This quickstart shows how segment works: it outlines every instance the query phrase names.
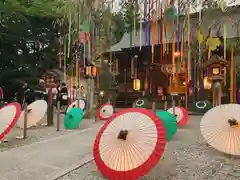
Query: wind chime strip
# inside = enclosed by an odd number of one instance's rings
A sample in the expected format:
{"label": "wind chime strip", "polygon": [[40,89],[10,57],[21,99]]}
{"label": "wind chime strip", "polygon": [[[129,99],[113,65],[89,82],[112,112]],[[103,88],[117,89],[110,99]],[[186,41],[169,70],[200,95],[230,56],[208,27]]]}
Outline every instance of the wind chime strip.
{"label": "wind chime strip", "polygon": [[176,68],[175,63],[175,55],[174,57],[175,49],[175,45],[174,32],[172,32],[172,68],[173,82],[175,81],[175,66]]}
{"label": "wind chime strip", "polygon": [[143,35],[142,31],[143,25],[142,27],[142,22],[140,22],[140,51],[142,48],[142,35]]}
{"label": "wind chime strip", "polygon": [[226,48],[227,44],[226,41],[227,43],[226,34],[226,24],[223,24],[224,38],[224,58],[226,61]]}
{"label": "wind chime strip", "polygon": [[162,3],[160,1],[160,7],[159,5],[160,9],[160,22],[159,20],[160,26],[160,34],[159,38],[160,52],[160,64],[164,63],[163,62],[163,55],[164,57],[163,51],[164,53],[163,48],[164,50],[163,43],[163,16],[162,12],[163,14],[162,10],[163,11],[162,7]]}
{"label": "wind chime strip", "polygon": [[[154,63],[154,56],[155,42],[155,31],[154,18],[154,14],[152,14],[152,34],[151,32],[152,37],[151,41],[152,45],[151,48],[152,46],[152,63]],[[153,9],[153,4],[154,2],[153,1],[155,0],[152,0],[152,7]]]}

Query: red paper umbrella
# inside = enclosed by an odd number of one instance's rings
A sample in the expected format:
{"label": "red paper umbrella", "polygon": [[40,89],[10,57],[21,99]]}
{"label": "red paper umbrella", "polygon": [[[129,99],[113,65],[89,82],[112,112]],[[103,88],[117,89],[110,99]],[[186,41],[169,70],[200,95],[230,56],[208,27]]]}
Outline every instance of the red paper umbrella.
{"label": "red paper umbrella", "polygon": [[99,132],[95,140],[94,147],[94,156],[96,164],[98,168],[104,176],[111,180],[135,180],[139,178],[149,172],[160,160],[165,148],[166,140],[165,129],[162,122],[157,115],[153,112],[146,109],[140,108],[129,108],[121,111],[113,115],[104,125]]}
{"label": "red paper umbrella", "polygon": [[113,106],[110,104],[103,104],[99,109],[97,112],[97,115],[100,120],[106,120],[110,118],[110,116],[111,118],[114,112]]}
{"label": "red paper umbrella", "polygon": [[175,111],[174,108],[172,108],[168,109],[168,113],[169,112],[175,115],[175,116],[177,120],[178,126],[185,126],[187,124],[188,120],[188,113],[186,109],[182,107],[175,107]]}
{"label": "red paper umbrella", "polygon": [[0,140],[2,140],[11,130],[12,129],[19,118],[21,114],[21,105],[18,103],[15,102],[8,104],[4,106],[0,109]]}

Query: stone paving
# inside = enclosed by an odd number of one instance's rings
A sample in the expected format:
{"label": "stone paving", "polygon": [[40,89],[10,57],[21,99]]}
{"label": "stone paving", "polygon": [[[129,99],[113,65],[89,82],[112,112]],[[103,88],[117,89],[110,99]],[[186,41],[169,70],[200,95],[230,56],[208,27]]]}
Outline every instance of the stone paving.
{"label": "stone paving", "polygon": [[11,149],[0,153],[0,180],[50,180],[69,171],[70,170],[77,167],[81,164],[93,159],[92,154],[92,145],[96,135],[102,123],[97,123],[90,128],[83,130],[73,130],[69,133],[61,136],[31,144],[16,148]]}

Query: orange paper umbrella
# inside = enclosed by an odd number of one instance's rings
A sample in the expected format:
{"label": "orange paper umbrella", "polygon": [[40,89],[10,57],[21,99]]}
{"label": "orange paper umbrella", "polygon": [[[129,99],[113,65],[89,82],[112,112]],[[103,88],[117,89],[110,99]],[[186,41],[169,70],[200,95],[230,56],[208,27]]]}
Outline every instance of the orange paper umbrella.
{"label": "orange paper umbrella", "polygon": [[12,129],[19,118],[21,113],[21,105],[18,103],[15,102],[8,104],[4,106],[0,109],[0,140],[2,140],[11,130]]}
{"label": "orange paper umbrella", "polygon": [[168,109],[168,113],[169,112],[175,115],[175,116],[177,120],[178,126],[183,126],[187,124],[188,120],[188,113],[186,109],[182,107],[175,107],[175,111],[174,113],[174,108],[172,108]]}
{"label": "orange paper umbrella", "polygon": [[94,147],[94,156],[96,164],[98,168],[105,177],[112,180],[135,180],[139,178],[149,172],[159,161],[161,157],[165,147],[166,141],[166,135],[165,129],[162,122],[157,115],[153,112],[146,109],[140,108],[129,108],[116,113],[106,122],[99,132],[95,140]]}
{"label": "orange paper umbrella", "polygon": [[108,119],[113,115],[114,111],[113,106],[110,104],[103,104],[99,109],[97,112],[97,115],[100,120],[106,120]]}
{"label": "orange paper umbrella", "polygon": [[[47,111],[47,102],[44,100],[38,100],[28,105],[27,110],[28,110],[27,115],[27,128],[29,128],[33,126],[36,126],[38,122],[42,119]],[[17,123],[20,128],[24,128],[24,112],[22,112],[20,117]]]}
{"label": "orange paper umbrella", "polygon": [[204,138],[208,143],[210,145],[217,150],[228,154],[235,155],[240,155],[240,105],[236,104],[224,104],[211,109],[211,110],[207,111],[205,115],[202,118],[200,125],[200,129],[202,134]]}

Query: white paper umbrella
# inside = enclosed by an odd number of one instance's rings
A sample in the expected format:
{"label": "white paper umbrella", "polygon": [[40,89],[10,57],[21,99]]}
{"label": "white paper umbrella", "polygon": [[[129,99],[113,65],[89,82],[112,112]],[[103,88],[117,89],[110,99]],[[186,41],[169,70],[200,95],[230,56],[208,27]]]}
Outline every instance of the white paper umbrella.
{"label": "white paper umbrella", "polygon": [[21,105],[19,103],[13,102],[15,103],[11,103],[4,106],[0,109],[0,140],[2,140],[11,130],[12,129],[19,118],[21,113]]}
{"label": "white paper umbrella", "polygon": [[[38,100],[28,105],[27,110],[28,108],[27,117],[27,128],[29,128],[33,126],[36,126],[38,122],[42,119],[47,111],[47,102],[43,100]],[[22,112],[20,117],[17,123],[20,128],[24,128],[24,112]]]}
{"label": "white paper umbrella", "polygon": [[188,113],[186,109],[182,107],[175,107],[175,111],[174,112],[174,108],[172,108],[168,109],[168,112],[172,113],[176,118],[178,125],[179,126],[185,126],[187,124],[188,120]]}
{"label": "white paper umbrella", "polygon": [[240,121],[240,105],[236,104],[225,104],[216,107],[206,112],[206,114],[202,117],[200,125],[200,129],[202,134],[204,138],[208,143],[210,145],[217,150],[228,154],[235,155],[240,155],[240,127],[239,129]]}
{"label": "white paper umbrella", "polygon": [[113,113],[114,115],[114,110],[112,105],[110,104],[103,104],[99,109],[97,112],[97,115],[100,120],[106,120],[111,117],[112,117]]}
{"label": "white paper umbrella", "polygon": [[68,112],[74,107],[82,109],[84,111],[86,109],[87,105],[87,103],[85,99],[77,99],[79,100],[75,100],[72,104],[68,105],[70,106],[68,107],[66,112]]}
{"label": "white paper umbrella", "polygon": [[114,180],[135,180],[139,178],[149,172],[159,161],[161,157],[165,147],[166,141],[165,129],[162,122],[157,115],[153,112],[149,110],[141,108],[130,108],[118,112],[111,117],[104,125],[99,132],[95,140],[94,147],[94,158],[97,166],[103,175],[109,179]]}

